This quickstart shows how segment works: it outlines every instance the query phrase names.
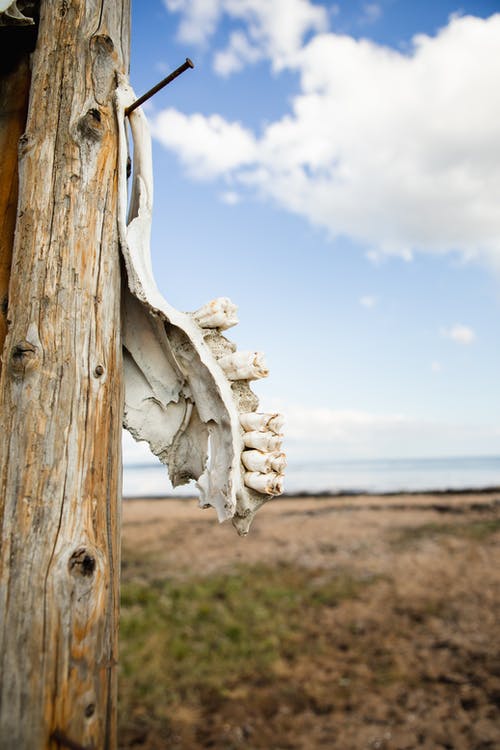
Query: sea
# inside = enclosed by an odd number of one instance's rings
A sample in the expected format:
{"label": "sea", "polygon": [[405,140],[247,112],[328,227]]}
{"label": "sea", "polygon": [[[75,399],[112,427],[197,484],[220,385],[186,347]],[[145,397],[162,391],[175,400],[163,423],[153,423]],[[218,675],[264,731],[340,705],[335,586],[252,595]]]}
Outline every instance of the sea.
{"label": "sea", "polygon": [[[286,471],[285,492],[289,494],[324,494],[368,492],[373,493],[387,493],[500,488],[500,456],[463,456],[465,457],[350,460],[290,461]],[[125,464],[123,492],[124,497],[147,497],[192,496],[197,494],[194,483],[174,489],[169,481],[166,467],[160,464]]]}

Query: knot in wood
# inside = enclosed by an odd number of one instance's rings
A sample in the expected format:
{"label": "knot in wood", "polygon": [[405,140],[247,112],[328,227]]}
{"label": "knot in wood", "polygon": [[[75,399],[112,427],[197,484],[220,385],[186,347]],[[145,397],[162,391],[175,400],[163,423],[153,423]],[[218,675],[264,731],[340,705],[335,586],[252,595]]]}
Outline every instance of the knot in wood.
{"label": "knot in wood", "polygon": [[18,155],[20,159],[29,152],[33,146],[33,141],[27,133],[23,133],[19,139],[18,144]]}
{"label": "knot in wood", "polygon": [[22,340],[13,346],[10,356],[10,368],[14,375],[18,376],[22,376],[26,374],[26,372],[36,367],[38,363],[38,347],[26,340]]}
{"label": "knot in wood", "polygon": [[95,571],[96,565],[95,557],[85,548],[78,548],[71,556],[69,562],[69,568],[72,573],[85,577],[91,577]]}
{"label": "knot in wood", "polygon": [[94,51],[98,54],[104,54],[111,55],[114,51],[114,45],[113,41],[109,35],[103,34],[95,34],[91,40],[91,45]]}
{"label": "knot in wood", "polygon": [[85,714],[86,718],[90,718],[94,715],[95,711],[95,705],[94,703],[90,703],[86,706],[85,710]]}
{"label": "knot in wood", "polygon": [[101,113],[98,108],[90,108],[84,116],[82,116],[78,122],[78,131],[82,137],[91,141],[96,142],[100,141],[103,135],[104,129]]}

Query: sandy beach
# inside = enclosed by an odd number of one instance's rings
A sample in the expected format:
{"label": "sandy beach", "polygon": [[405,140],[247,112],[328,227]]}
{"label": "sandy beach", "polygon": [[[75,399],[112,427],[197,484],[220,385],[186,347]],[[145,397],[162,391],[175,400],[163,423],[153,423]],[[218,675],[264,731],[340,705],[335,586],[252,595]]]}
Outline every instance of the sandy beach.
{"label": "sandy beach", "polygon": [[387,547],[387,537],[402,528],[407,529],[445,520],[459,524],[461,521],[500,515],[500,491],[480,493],[336,496],[329,498],[306,497],[275,499],[259,509],[247,538],[239,538],[230,522],[219,524],[213,509],[200,510],[195,498],[160,500],[156,499],[126,500],[123,504],[123,529],[124,559],[126,564],[129,550],[146,550],[158,574],[164,573],[169,576],[192,572],[207,573],[229,568],[236,562],[253,563],[265,561],[269,563],[290,562],[302,565],[334,566],[351,565],[361,569],[378,570],[392,565],[392,555]]}
{"label": "sandy beach", "polygon": [[[142,590],[167,581],[181,587],[191,580],[224,581],[221,596],[242,571],[267,571],[268,580],[287,580],[291,591],[320,592],[284,617],[292,629],[284,629],[264,667],[229,673],[208,700],[201,687],[172,701],[166,695],[163,713],[134,691],[132,666],[122,678],[122,747],[164,748],[334,748],[356,750],[363,748],[485,750],[500,747],[500,653],[497,645],[500,616],[500,492],[287,498],[271,501],[258,514],[248,537],[239,538],[230,523],[219,525],[213,511],[199,509],[195,500],[126,500],[123,505],[123,585]],[[124,608],[124,618],[137,605],[131,600]],[[127,661],[127,643],[124,639],[122,650]]]}

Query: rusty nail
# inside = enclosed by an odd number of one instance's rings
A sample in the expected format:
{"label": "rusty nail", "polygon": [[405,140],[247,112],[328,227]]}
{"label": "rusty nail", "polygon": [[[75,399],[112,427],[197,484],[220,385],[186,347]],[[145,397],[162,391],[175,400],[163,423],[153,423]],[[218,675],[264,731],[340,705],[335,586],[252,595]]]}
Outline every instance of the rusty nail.
{"label": "rusty nail", "polygon": [[189,68],[194,68],[193,62],[187,57],[185,62],[161,81],[149,90],[129,106],[125,111],[126,116],[129,116],[131,112],[141,105],[159,91],[171,82],[177,77]]}

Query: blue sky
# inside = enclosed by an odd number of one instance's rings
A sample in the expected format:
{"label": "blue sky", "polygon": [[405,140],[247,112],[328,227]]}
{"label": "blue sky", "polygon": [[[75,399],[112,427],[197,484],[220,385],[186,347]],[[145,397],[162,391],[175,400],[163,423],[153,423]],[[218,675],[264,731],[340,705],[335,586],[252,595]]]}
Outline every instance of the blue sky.
{"label": "blue sky", "polygon": [[[138,95],[190,56],[197,66],[155,97],[146,110],[154,133],[155,201],[152,253],[159,289],[180,310],[193,310],[216,296],[229,296],[239,307],[240,324],[228,333],[240,349],[264,350],[272,374],[255,385],[264,409],[279,408],[287,418],[287,449],[292,461],[299,457],[367,458],[495,454],[500,448],[499,398],[500,246],[500,93],[499,88],[500,2],[399,1],[326,3],[292,0],[137,0],[133,2],[131,81]],[[136,460],[140,453],[127,440],[124,460]]]}

